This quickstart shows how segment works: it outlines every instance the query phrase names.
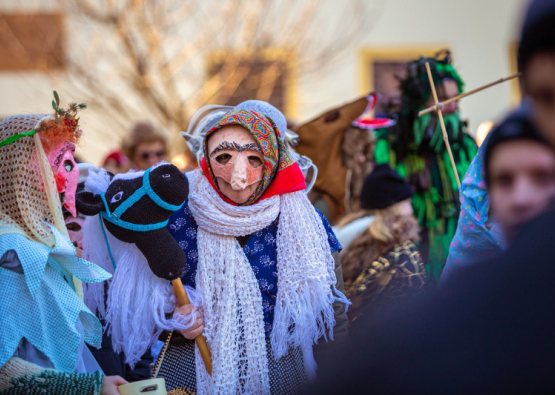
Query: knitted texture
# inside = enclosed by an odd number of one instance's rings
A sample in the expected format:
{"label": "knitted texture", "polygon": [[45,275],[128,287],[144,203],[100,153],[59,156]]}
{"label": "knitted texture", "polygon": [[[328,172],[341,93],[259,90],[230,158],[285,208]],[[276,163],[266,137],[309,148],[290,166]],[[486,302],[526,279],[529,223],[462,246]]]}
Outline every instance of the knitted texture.
{"label": "knitted texture", "polygon": [[[21,138],[13,143],[0,147],[0,234],[9,233],[20,233],[31,239],[52,247],[55,242],[54,237],[47,224],[55,225],[62,233],[66,232],[54,177],[50,165],[42,147],[38,134]],[[34,130],[46,115],[16,115],[0,121],[0,142],[14,135]]]}
{"label": "knitted texture", "polygon": [[[19,358],[12,358],[0,371],[0,375],[2,379],[0,382],[0,395],[32,395],[53,394],[76,395],[100,395],[103,376],[99,370],[93,374],[85,373],[64,373],[53,370],[46,369],[42,370],[39,366],[26,362]],[[4,377],[11,377],[9,386],[5,387],[5,382]]]}
{"label": "knitted texture", "polygon": [[[50,247],[54,246],[55,238],[48,228],[49,224],[55,226],[64,236],[69,237],[66,229],[54,174],[43,148],[39,133],[32,136],[23,137],[10,144],[0,147],[0,234],[11,233],[19,233],[33,240],[38,241]],[[18,134],[28,132],[39,127],[43,121],[51,119],[52,115],[42,114],[18,115],[6,118],[0,121],[0,142]],[[82,286],[78,279],[73,279],[75,290],[79,296],[83,297]]]}
{"label": "knitted texture", "polygon": [[4,390],[12,386],[12,379],[28,375],[38,374],[45,369],[35,364],[26,361],[20,358],[16,357],[11,357],[0,369],[0,391]]}
{"label": "knitted texture", "polygon": [[204,303],[204,334],[212,352],[213,368],[212,376],[208,376],[204,369],[199,369],[203,364],[197,349],[197,393],[269,393],[268,359],[266,354],[262,304],[259,288],[251,267],[236,237],[249,235],[267,227],[280,215],[277,243],[278,253],[278,290],[271,341],[274,357],[278,359],[286,354],[290,347],[301,347],[304,353],[305,366],[310,377],[314,375],[315,365],[311,347],[324,333],[326,327],[331,330],[335,324],[332,304],[336,299],[332,291],[335,283],[334,264],[327,238],[327,233],[319,216],[303,193],[297,192],[271,197],[251,206],[234,206],[223,201],[200,170],[189,173],[190,191],[190,209],[198,225],[199,261],[196,282]]}

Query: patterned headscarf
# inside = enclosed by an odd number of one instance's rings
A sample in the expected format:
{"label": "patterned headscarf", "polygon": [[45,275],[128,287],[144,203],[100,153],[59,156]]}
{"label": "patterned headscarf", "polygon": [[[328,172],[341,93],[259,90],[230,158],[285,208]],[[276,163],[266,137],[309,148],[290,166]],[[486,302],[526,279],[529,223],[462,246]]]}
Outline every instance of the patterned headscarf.
{"label": "patterned headscarf", "polygon": [[223,199],[229,203],[233,203],[223,195],[217,186],[216,178],[210,165],[208,149],[207,141],[210,136],[225,126],[236,125],[242,126],[249,131],[262,151],[264,158],[263,178],[252,196],[240,206],[251,205],[262,199],[266,199],[272,196],[302,190],[306,187],[303,175],[299,167],[290,154],[280,136],[278,129],[272,120],[257,112],[235,109],[222,117],[206,134],[203,144],[204,158],[201,165],[207,178]]}

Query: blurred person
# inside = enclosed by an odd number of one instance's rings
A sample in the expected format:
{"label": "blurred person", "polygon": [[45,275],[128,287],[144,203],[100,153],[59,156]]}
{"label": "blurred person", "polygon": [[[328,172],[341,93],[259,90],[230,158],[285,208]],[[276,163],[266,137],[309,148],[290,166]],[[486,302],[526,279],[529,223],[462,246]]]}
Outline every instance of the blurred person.
{"label": "blurred person", "polygon": [[[322,368],[322,378],[332,371],[340,380],[323,380],[310,393],[366,393],[371,389],[372,393],[553,393],[555,389],[555,317],[554,256],[553,227],[555,223],[554,209],[522,225],[506,251],[480,264],[470,266],[461,271],[435,293],[426,295],[422,300],[408,303],[374,323],[365,334],[334,358],[343,362],[340,370],[330,364]],[[555,48],[555,0],[533,0],[528,7],[524,23],[520,51],[520,65],[524,65],[522,79],[525,86],[531,77],[525,61],[545,52],[546,48]],[[555,133],[534,109],[534,118],[543,137],[555,147]],[[529,36],[537,29],[543,31],[544,35]],[[547,112],[544,120],[555,115],[554,109]],[[546,84],[555,83],[555,78],[545,78]]]}
{"label": "blurred person", "polygon": [[544,133],[545,137],[551,144],[555,146],[555,35],[554,31],[555,17],[552,0],[540,0],[534,2],[534,6],[529,8],[524,24],[518,50],[518,65],[521,72],[521,87],[524,95],[529,97],[533,101],[534,119],[539,129]]}
{"label": "blurred person", "polygon": [[[491,189],[491,204],[503,234],[510,242],[506,250],[485,261],[464,267],[448,278],[439,289],[394,306],[375,317],[362,317],[357,326],[365,326],[363,331],[354,331],[352,343],[322,366],[320,377],[324,378],[310,393],[371,393],[381,394],[430,393],[549,393],[555,391],[555,382],[552,373],[555,368],[555,290],[553,286],[555,246],[552,235],[555,218],[555,210],[524,223],[540,212],[553,192],[555,163],[553,152],[540,139],[522,131],[512,113],[507,124],[503,123],[491,135],[487,174],[488,185]],[[339,373],[331,360],[343,360]],[[342,380],[328,379],[332,371]]]}
{"label": "blurred person", "polygon": [[396,124],[396,120],[386,118],[375,118],[371,115],[379,98],[378,93],[372,93],[367,96],[368,104],[364,112],[353,121],[349,130],[344,134],[343,145],[344,161],[348,169],[347,180],[350,185],[346,189],[345,207],[348,213],[334,229],[339,240],[345,249],[352,241],[356,237],[366,229],[372,220],[372,215],[360,207],[360,199],[365,177],[372,171],[375,139],[374,134],[376,129],[383,130]]}
{"label": "blurred person", "polygon": [[442,283],[460,269],[501,251],[514,238],[519,226],[546,210],[551,200],[555,195],[555,154],[547,142],[540,135],[532,120],[532,109],[529,101],[525,101],[519,110],[514,112],[490,133],[481,148],[463,182],[461,203],[463,207],[456,235],[452,243],[449,258],[442,276]]}
{"label": "blurred person", "polygon": [[318,169],[319,175],[309,196],[312,203],[332,224],[336,224],[348,213],[358,211],[358,199],[364,176],[371,170],[375,140],[371,132],[351,125],[362,114],[369,103],[368,97],[361,97],[354,101],[326,111],[314,119],[294,128],[293,131],[299,135],[300,139],[296,151],[300,154],[310,158]]}
{"label": "blurred person", "polygon": [[555,196],[555,153],[552,148],[539,134],[531,119],[528,106],[524,106],[520,110],[513,113],[497,128],[493,131],[486,147],[485,156],[486,181],[490,197],[491,204],[490,211],[498,223],[502,231],[503,237],[507,242],[512,242],[515,238],[520,226],[545,211],[549,204]]}
{"label": "blurred person", "polygon": [[134,124],[128,134],[124,139],[122,145],[123,152],[130,161],[130,167],[139,170],[145,170],[162,161],[167,160],[168,150],[168,136],[166,131],[150,122],[139,122]]}
{"label": "blurred person", "polygon": [[360,322],[360,318],[377,314],[388,305],[390,301],[417,294],[423,291],[426,281],[426,275],[423,262],[415,244],[418,240],[419,227],[411,205],[411,198],[414,193],[409,184],[387,164],[379,165],[365,178],[361,193],[360,206],[374,217],[369,225],[340,255],[343,271],[346,294],[353,304],[347,313],[352,323]]}
{"label": "blurred person", "polygon": [[116,150],[107,155],[101,167],[105,169],[114,175],[122,173],[129,171],[129,161],[127,157],[120,151]]}

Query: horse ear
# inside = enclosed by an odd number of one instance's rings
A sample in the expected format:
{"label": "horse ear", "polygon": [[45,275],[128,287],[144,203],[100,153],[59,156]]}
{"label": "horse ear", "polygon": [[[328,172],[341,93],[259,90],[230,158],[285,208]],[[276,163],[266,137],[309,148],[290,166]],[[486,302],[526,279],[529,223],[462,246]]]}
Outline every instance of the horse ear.
{"label": "horse ear", "polygon": [[104,208],[104,204],[100,195],[96,195],[90,192],[86,191],[82,191],[77,193],[76,198],[76,207],[78,212],[84,215],[89,216],[93,216],[99,214]]}

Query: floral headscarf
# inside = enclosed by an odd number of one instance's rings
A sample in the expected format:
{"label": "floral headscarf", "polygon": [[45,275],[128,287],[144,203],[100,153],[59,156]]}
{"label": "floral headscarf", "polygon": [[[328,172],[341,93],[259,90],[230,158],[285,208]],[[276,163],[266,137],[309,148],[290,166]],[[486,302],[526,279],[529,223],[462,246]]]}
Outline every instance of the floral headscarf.
{"label": "floral headscarf", "polygon": [[212,185],[224,200],[229,203],[235,204],[223,195],[217,186],[216,179],[209,161],[207,140],[210,136],[225,126],[238,125],[249,131],[262,151],[264,158],[263,178],[255,191],[248,200],[240,205],[250,205],[273,196],[302,190],[306,188],[304,177],[298,165],[290,154],[279,134],[279,130],[272,120],[257,112],[237,109],[224,115],[206,134],[203,144],[204,157],[201,166],[206,176]]}

